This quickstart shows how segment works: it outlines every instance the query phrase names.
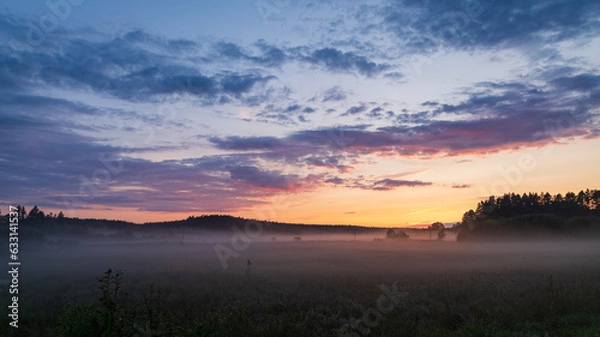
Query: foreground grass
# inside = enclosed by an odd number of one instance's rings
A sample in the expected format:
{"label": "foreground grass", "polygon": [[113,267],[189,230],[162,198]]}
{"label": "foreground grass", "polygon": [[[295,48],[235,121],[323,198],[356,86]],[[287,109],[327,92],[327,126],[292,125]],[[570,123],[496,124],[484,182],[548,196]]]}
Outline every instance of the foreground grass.
{"label": "foreground grass", "polygon": [[[452,272],[447,270],[400,270],[394,266],[387,270],[346,272],[308,267],[297,272],[256,269],[249,278],[242,273],[175,268],[152,272],[135,268],[119,273],[115,270],[93,273],[99,267],[81,268],[81,274],[66,270],[64,278],[37,276],[23,276],[21,313],[20,328],[16,331],[8,328],[8,320],[3,318],[0,336],[222,336],[537,336],[600,336],[600,270],[582,267],[569,269],[560,268],[539,270],[509,269],[496,270],[472,269]],[[380,285],[391,289],[394,285],[404,295],[388,310],[378,311],[378,300],[383,294]],[[357,329],[348,327],[357,320],[361,320]],[[310,267],[320,264],[312,261]]]}

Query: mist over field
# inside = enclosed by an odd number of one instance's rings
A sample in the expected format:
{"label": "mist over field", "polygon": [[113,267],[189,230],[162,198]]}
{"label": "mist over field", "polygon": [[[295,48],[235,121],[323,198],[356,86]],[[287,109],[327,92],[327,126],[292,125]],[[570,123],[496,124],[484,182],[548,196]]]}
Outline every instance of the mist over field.
{"label": "mist over field", "polygon": [[[129,321],[119,329],[139,334],[148,326],[156,331],[169,331],[174,335],[196,336],[215,335],[357,336],[468,335],[480,335],[493,326],[506,331],[524,331],[532,335],[545,331],[570,331],[575,323],[561,320],[562,315],[597,315],[600,301],[600,239],[517,240],[496,242],[464,242],[433,240],[374,240],[370,234],[356,235],[303,235],[300,240],[284,236],[263,235],[234,243],[232,233],[205,233],[185,236],[183,240],[113,240],[52,243],[24,246],[22,254],[22,332],[46,330],[68,335],[70,331],[64,320],[65,310],[82,320],[68,323],[89,327],[89,318],[108,309],[99,304],[76,315],[73,306],[96,302],[101,295],[97,281],[109,269],[123,271],[115,312]],[[236,255],[227,257],[225,268],[216,252],[218,247],[230,247]],[[149,295],[156,301],[153,314],[144,310]],[[598,321],[585,319],[580,331],[597,331],[587,326]],[[541,319],[541,326],[528,326],[528,321]],[[522,320],[524,325],[513,325]]]}
{"label": "mist over field", "polygon": [[386,228],[345,225],[312,225],[266,221],[223,215],[190,216],[186,219],[140,224],[113,220],[68,218],[64,214],[50,215],[35,206],[27,213],[24,206],[18,205],[5,217],[11,224],[3,233],[11,238],[18,229],[18,253],[10,243],[3,243],[4,249],[19,255],[19,263],[0,284],[14,292],[17,284],[19,299],[10,298],[10,324],[21,324],[18,334],[54,336],[222,336],[481,336],[493,331],[492,336],[515,335],[535,336],[550,333],[555,335],[594,336],[600,327],[600,238],[599,215],[600,190],[589,190],[552,196],[548,193],[507,194],[480,201],[475,209],[466,211],[460,223],[435,223],[406,228]]}
{"label": "mist over field", "polygon": [[251,240],[245,250],[238,251],[239,256],[227,258],[228,266],[223,268],[215,251],[217,245],[231,246],[231,237],[221,234],[201,240],[187,240],[183,243],[173,242],[117,242],[83,243],[75,245],[51,245],[23,253],[23,260],[27,265],[31,276],[49,274],[61,275],[66,270],[77,271],[77,277],[89,273],[96,275],[109,268],[123,270],[131,274],[149,272],[159,274],[164,272],[221,275],[238,275],[244,277],[247,260],[252,260],[251,271],[254,277],[279,277],[291,275],[311,275],[318,277],[348,276],[352,275],[387,276],[454,273],[477,272],[542,272],[550,274],[561,273],[565,274],[597,269],[600,252],[600,239],[496,242],[471,242],[463,243],[431,241],[382,242],[358,238],[354,241],[342,236],[327,236],[299,241],[290,238],[284,241]]}

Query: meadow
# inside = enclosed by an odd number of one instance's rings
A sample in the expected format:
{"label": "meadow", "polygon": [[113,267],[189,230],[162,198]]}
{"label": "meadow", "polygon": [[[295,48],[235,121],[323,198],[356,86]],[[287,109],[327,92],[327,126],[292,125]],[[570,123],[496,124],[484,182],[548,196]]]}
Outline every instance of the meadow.
{"label": "meadow", "polygon": [[4,314],[0,336],[314,336],[600,336],[600,240],[570,240],[509,242],[375,241],[369,240],[347,241],[323,240],[255,240],[224,268],[216,255],[214,242],[101,242],[57,243],[23,247],[20,281],[20,317],[18,329],[10,328]]}

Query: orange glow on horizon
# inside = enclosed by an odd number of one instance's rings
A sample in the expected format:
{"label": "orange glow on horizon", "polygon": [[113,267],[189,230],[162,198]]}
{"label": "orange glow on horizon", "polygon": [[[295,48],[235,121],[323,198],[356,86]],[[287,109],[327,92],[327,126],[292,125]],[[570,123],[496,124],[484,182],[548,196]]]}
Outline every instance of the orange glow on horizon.
{"label": "orange glow on horizon", "polygon": [[[581,140],[565,145],[558,145],[539,150],[531,149],[507,152],[485,157],[470,157],[465,158],[447,157],[427,161],[389,158],[375,165],[365,164],[357,165],[354,174],[366,176],[383,176],[387,173],[387,177],[435,183],[427,186],[403,187],[382,191],[324,184],[319,187],[316,180],[309,188],[281,192],[272,197],[259,199],[263,204],[231,212],[167,212],[147,211],[130,208],[93,205],[94,209],[68,211],[64,209],[39,207],[47,214],[51,212],[55,214],[61,211],[68,217],[92,218],[122,220],[138,223],[181,220],[193,215],[226,214],[233,216],[288,223],[321,224],[344,224],[381,227],[405,227],[436,222],[449,223],[460,222],[464,212],[475,208],[478,202],[493,194],[535,192],[564,193],[600,187],[600,179],[596,171],[600,164],[600,156],[590,157],[589,151],[600,146],[600,139],[587,141]],[[523,157],[530,158],[532,169],[522,170],[518,168]],[[27,209],[31,209],[32,205],[26,205]]]}

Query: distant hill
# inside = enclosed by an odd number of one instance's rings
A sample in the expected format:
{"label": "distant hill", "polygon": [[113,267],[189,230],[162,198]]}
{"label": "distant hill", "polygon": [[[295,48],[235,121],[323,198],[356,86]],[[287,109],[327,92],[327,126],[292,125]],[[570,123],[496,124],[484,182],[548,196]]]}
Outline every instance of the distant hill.
{"label": "distant hill", "polygon": [[[182,220],[136,224],[124,221],[100,219],[89,219],[69,218],[62,215],[46,215],[35,207],[26,217],[23,211],[19,219],[19,237],[28,241],[72,241],[84,239],[89,240],[125,240],[146,239],[165,240],[182,238],[186,235],[198,235],[214,233],[225,233],[231,236],[234,228],[244,231],[259,232],[264,236],[275,236],[279,235],[290,236],[338,234],[355,235],[373,234],[384,237],[386,228],[382,228],[346,225],[316,225],[281,223],[270,221],[263,221],[225,215],[216,215],[194,216]],[[3,232],[7,231],[8,226],[3,226]],[[7,215],[2,216],[7,221]]]}
{"label": "distant hill", "polygon": [[296,234],[309,233],[328,233],[333,234],[358,232],[363,233],[375,230],[379,231],[383,228],[378,228],[349,225],[328,225],[284,223],[254,219],[248,219],[226,215],[206,215],[202,216],[192,216],[184,220],[163,222],[146,223],[142,226],[152,228],[186,228],[203,229],[217,231],[229,231],[233,225],[242,228],[248,226],[255,227],[260,225],[266,233],[271,233],[275,234],[280,233]]}

